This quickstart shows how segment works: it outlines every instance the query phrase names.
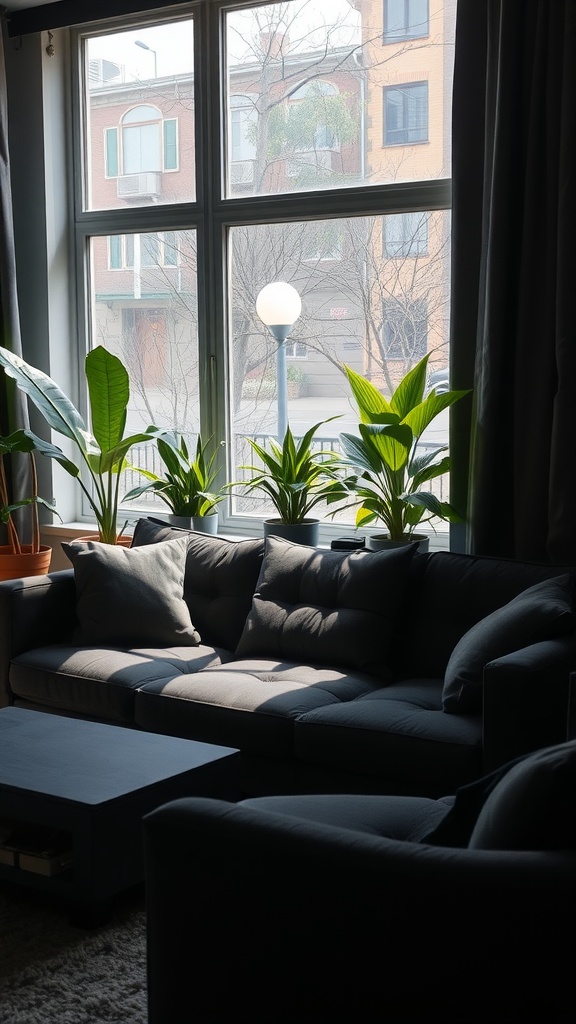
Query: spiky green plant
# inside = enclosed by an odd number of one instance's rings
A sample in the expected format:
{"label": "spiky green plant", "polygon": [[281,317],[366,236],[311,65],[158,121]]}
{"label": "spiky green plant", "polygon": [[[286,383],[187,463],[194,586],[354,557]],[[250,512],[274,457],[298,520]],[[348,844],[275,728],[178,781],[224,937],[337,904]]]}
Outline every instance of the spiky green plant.
{"label": "spiky green plant", "polygon": [[215,487],[218,474],[218,467],[216,463],[216,448],[209,452],[212,439],[204,443],[199,435],[197,439],[195,458],[190,456],[184,437],[178,435],[174,432],[166,431],[150,426],[147,430],[155,436],[159,454],[166,468],[165,474],[160,476],[152,472],[135,467],[149,482],[133,489],[124,496],[125,501],[133,500],[146,493],[155,493],[170,508],[173,515],[185,517],[205,516],[213,512],[217,504],[224,499],[225,493]]}
{"label": "spiky green plant", "polygon": [[249,437],[249,443],[260,461],[260,465],[247,465],[239,467],[252,473],[252,477],[246,481],[240,481],[229,486],[243,485],[248,493],[258,490],[264,493],[271,501],[282,523],[288,525],[298,524],[309,517],[312,510],[322,502],[331,503],[345,498],[347,492],[343,487],[340,475],[340,458],[330,450],[312,450],[313,439],[319,427],[339,417],[331,417],[315,424],[299,440],[295,439],[289,425],[281,443],[270,438],[267,449]]}

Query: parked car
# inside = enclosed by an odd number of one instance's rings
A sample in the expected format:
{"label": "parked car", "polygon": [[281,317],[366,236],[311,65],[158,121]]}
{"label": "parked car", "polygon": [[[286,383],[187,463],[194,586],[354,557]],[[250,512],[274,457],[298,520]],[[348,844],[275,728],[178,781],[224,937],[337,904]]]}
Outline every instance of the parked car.
{"label": "parked car", "polygon": [[426,387],[426,395],[434,389],[438,395],[444,393],[450,389],[449,378],[449,367],[442,368],[432,372],[428,375]]}

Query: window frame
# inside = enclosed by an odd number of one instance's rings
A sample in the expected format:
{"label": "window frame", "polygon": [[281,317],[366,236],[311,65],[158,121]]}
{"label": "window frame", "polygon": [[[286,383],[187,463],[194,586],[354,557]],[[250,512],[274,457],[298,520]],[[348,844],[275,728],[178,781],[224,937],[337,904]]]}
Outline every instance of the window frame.
{"label": "window frame", "polygon": [[[71,29],[73,138],[72,142],[75,191],[73,216],[78,332],[78,365],[82,367],[88,344],[88,332],[81,326],[90,322],[88,253],[90,237],[136,232],[143,233],[186,230],[197,232],[198,258],[197,296],[198,306],[198,353],[202,399],[200,429],[204,436],[227,437],[229,422],[227,403],[229,313],[226,302],[229,271],[227,232],[236,225],[323,220],[329,218],[382,216],[388,213],[451,209],[451,180],[446,178],[385,184],[363,184],[306,192],[250,196],[226,196],[226,156],[227,138],[225,105],[226,85],[222,62],[208,57],[224,45],[226,12],[247,6],[245,0],[193,0],[188,4],[148,12],[121,19],[111,18]],[[103,34],[109,30],[180,20],[191,15],[194,19],[196,198],[189,202],[107,210],[83,210],[83,170],[86,158],[82,151],[81,67],[80,52],[81,39],[90,34]],[[231,518],[227,501],[219,505],[222,531],[232,534],[261,536],[261,520],[236,515]],[[342,525],[322,524],[321,543],[342,532]],[[218,454],[222,482],[231,478],[224,447]],[[86,406],[85,386],[79,374],[80,404]],[[90,519],[89,509],[83,507],[82,518]],[[139,516],[131,509],[127,516],[133,520]]]}

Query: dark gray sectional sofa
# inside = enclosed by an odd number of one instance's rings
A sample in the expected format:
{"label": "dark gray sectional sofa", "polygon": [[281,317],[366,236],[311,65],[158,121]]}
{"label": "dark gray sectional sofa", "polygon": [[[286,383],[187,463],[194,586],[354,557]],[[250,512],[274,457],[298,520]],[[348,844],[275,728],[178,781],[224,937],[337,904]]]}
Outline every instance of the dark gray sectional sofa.
{"label": "dark gray sectional sofa", "polygon": [[382,792],[442,796],[520,754],[567,739],[570,673],[576,666],[576,638],[571,567],[550,567],[444,552],[420,554],[415,545],[384,552],[319,550],[277,539],[236,541],[181,531],[144,518],[136,525],[132,549],[110,547],[92,543],[67,547],[75,569],[0,584],[0,693],[2,703],[88,718],[240,748],[244,792]]}

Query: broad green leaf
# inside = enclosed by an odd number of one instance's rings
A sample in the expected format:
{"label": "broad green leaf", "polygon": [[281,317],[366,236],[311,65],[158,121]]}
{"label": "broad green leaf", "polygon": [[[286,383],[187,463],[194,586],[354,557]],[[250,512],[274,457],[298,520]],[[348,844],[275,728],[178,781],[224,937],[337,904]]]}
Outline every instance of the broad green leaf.
{"label": "broad green leaf", "polygon": [[391,406],[403,420],[407,414],[422,402],[426,381],[426,373],[429,354],[421,359],[404,377],[393,394],[390,402]]}
{"label": "broad green leaf", "polygon": [[418,405],[410,412],[406,414],[404,420],[411,428],[415,438],[419,438],[428,425],[445,409],[449,407],[469,393],[465,391],[450,391],[438,394],[433,391],[429,393],[425,400]]}
{"label": "broad green leaf", "polygon": [[117,448],[123,437],[126,422],[127,408],[130,393],[128,373],[120,360],[102,346],[96,346],[86,357],[85,370],[89,394],[92,431],[104,457]]}
{"label": "broad green leaf", "polygon": [[350,461],[351,464],[363,471],[378,473],[381,465],[381,461],[378,454],[372,445],[368,444],[364,439],[347,433],[340,434],[340,441],[343,451]]}
{"label": "broad green leaf", "polygon": [[363,438],[367,444],[373,447],[380,457],[381,461],[394,472],[403,468],[408,461],[413,441],[412,432],[408,426],[403,424],[382,425],[368,424],[360,424],[360,430]]}
{"label": "broad green leaf", "polygon": [[4,348],[0,347],[0,362],[8,375],[14,379],[19,389],[25,393],[42,414],[50,427],[59,433],[75,441],[81,452],[85,453],[88,449],[89,433],[81,416],[73,404],[50,377]]}
{"label": "broad green leaf", "polygon": [[371,382],[348,366],[344,365],[344,370],[347,376],[353,395],[358,407],[361,422],[371,422],[374,415],[394,412],[389,402]]}

